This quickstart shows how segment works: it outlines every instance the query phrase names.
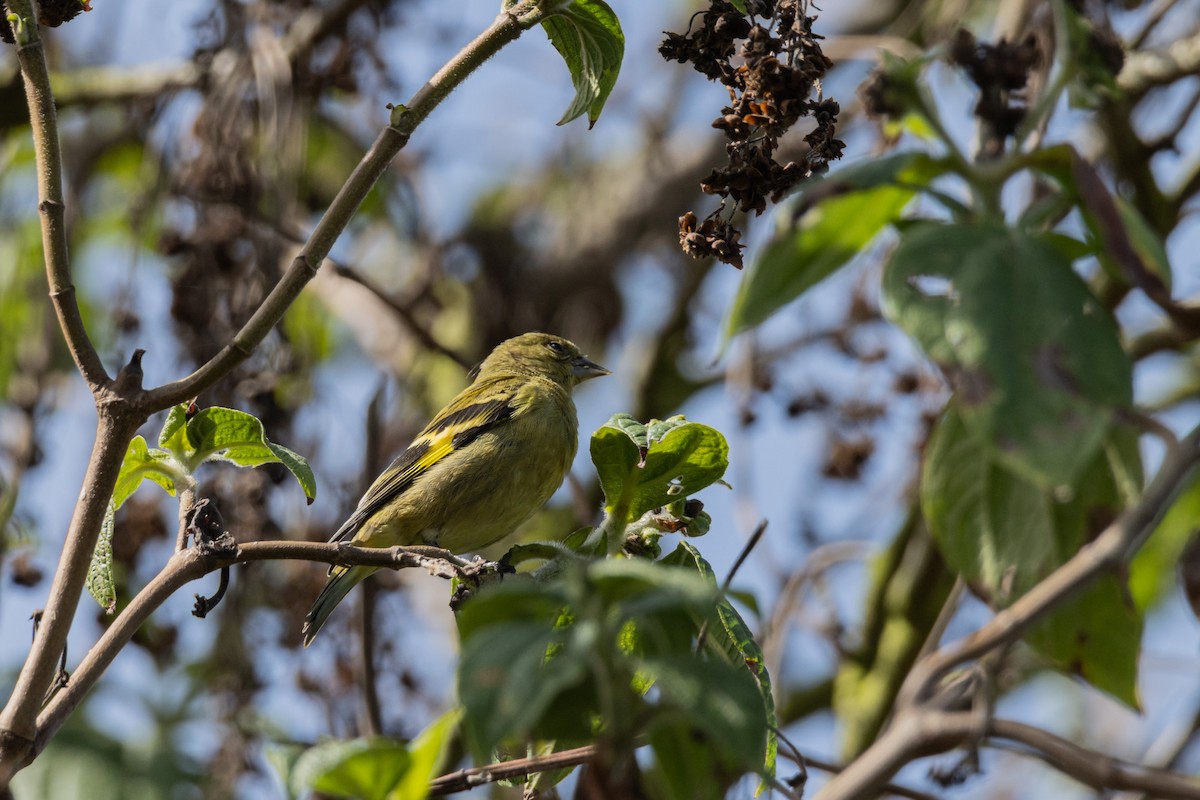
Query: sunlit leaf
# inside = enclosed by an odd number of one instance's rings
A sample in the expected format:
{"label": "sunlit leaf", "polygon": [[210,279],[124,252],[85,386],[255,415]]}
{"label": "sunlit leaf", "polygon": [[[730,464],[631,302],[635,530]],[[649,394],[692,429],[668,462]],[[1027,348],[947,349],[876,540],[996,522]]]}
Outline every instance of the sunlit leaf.
{"label": "sunlit leaf", "polygon": [[569,69],[575,89],[575,97],[557,124],[563,125],[587,113],[590,126],[595,124],[618,77],[624,53],[624,36],[617,16],[603,0],[571,0],[552,12],[542,23],[543,28]]}

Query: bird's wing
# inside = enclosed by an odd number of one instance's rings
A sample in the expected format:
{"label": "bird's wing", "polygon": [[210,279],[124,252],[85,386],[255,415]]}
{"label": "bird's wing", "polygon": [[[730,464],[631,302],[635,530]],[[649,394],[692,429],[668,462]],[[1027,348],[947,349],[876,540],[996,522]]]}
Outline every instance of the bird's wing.
{"label": "bird's wing", "polygon": [[355,511],[338,530],[329,541],[342,541],[351,538],[368,519],[398,497],[434,465],[452,452],[463,448],[480,435],[509,420],[517,410],[516,395],[519,384],[504,386],[513,383],[511,377],[505,376],[491,381],[476,382],[444,408],[374,482],[360,501]]}

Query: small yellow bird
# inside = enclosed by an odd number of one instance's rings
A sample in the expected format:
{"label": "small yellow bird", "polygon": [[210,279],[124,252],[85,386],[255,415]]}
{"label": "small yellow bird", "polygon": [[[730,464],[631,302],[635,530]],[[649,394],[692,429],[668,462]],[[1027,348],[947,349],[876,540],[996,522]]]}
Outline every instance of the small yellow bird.
{"label": "small yellow bird", "polygon": [[[571,341],[545,333],[527,333],[500,343],[472,373],[473,382],[457,395],[370,486],[354,512],[329,540],[367,547],[426,544],[458,553],[481,549],[503,538],[546,503],[564,479],[578,447],[578,421],[570,391],[581,382],[611,372],[586,358]],[[354,586],[378,568],[332,566],[327,583],[310,610],[303,627],[304,643],[308,647],[334,608]]]}

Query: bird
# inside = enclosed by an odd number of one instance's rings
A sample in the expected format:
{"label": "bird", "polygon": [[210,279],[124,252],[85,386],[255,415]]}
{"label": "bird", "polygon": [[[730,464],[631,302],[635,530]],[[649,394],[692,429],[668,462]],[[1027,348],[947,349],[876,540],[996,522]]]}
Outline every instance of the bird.
{"label": "bird", "polygon": [[[452,399],[371,484],[350,516],[329,540],[364,547],[430,545],[456,553],[477,551],[506,537],[549,500],[566,476],[578,448],[578,420],[571,392],[580,383],[612,372],[587,358],[573,342],[552,334],[531,331],[502,342],[468,375],[472,382]],[[326,584],[307,614],[302,630],[305,647],[309,646],[332,612],[353,587],[379,568],[335,565],[330,567]]]}

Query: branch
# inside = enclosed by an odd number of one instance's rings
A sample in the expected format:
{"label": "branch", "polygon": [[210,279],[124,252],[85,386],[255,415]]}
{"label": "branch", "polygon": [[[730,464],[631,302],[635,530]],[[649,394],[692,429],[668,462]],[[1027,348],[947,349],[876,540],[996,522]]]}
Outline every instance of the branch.
{"label": "branch", "polygon": [[8,9],[23,21],[22,25],[13,24],[18,44],[17,52],[24,84],[35,151],[42,238],[50,297],[70,352],[81,374],[94,394],[109,383],[110,379],[85,329],[78,304],[71,274],[64,220],[65,207],[62,184],[62,160],[57,127],[56,112],[44,50],[41,43],[32,0],[6,0]]}
{"label": "branch", "polygon": [[1024,631],[1098,576],[1124,565],[1151,534],[1200,459],[1200,425],[1181,440],[1179,446],[1169,449],[1162,465],[1140,502],[1122,515],[1078,553],[976,632],[922,659],[912,669],[897,700],[896,722],[838,777],[831,781],[817,797],[827,800],[856,797],[890,778],[901,766],[922,753],[942,751],[956,745],[959,739],[941,723],[947,715],[935,709],[941,680],[956,666],[1014,642]]}
{"label": "branch", "polygon": [[86,655],[71,676],[69,684],[52,699],[37,718],[37,731],[30,759],[38,754],[79,704],[141,625],[170,597],[185,585],[215,571],[237,564],[268,560],[302,560],[346,566],[367,566],[396,569],[421,567],[438,577],[448,578],[459,577],[473,565],[440,548],[422,546],[381,548],[355,547],[336,542],[259,541],[236,546],[232,552],[194,547],[174,554],[160,572],[130,602]]}
{"label": "branch", "polygon": [[541,756],[536,756],[465,769],[444,775],[431,782],[429,796],[441,796],[469,790],[474,787],[503,780],[525,777],[538,773],[582,765],[596,756],[596,748],[590,745]]}
{"label": "branch", "polygon": [[1134,764],[1085,748],[1042,729],[1014,721],[995,719],[988,726],[988,737],[1010,740],[1024,745],[1032,750],[1034,755],[1057,770],[1098,791],[1138,791],[1163,800],[1200,800],[1200,780],[1166,770]]}
{"label": "branch", "polygon": [[392,113],[391,124],[383,129],[333,201],[284,275],[252,317],[219,353],[187,377],[143,393],[141,404],[146,413],[152,413],[193,398],[214,384],[247,358],[279,321],[307,283],[314,278],[321,264],[367,195],[419,125],[448,94],[485,61],[543,18],[539,0],[523,0],[500,14],[489,27],[458,53],[419,89],[406,106],[397,106]]}
{"label": "branch", "polygon": [[1200,69],[1200,30],[1186,37],[1173,41],[1163,50],[1140,50],[1127,53],[1125,61],[1117,80],[1120,89],[1135,98],[1139,98],[1155,87],[1163,86],[1194,74]]}
{"label": "branch", "polygon": [[28,756],[34,739],[37,709],[57,672],[56,665],[64,648],[100,528],[128,441],[144,419],[124,404],[123,399],[141,391],[140,350],[114,382],[107,373],[85,329],[72,281],[65,226],[61,159],[54,101],[33,0],[7,0],[7,7],[18,20],[12,24],[18,43],[18,58],[23,76],[37,165],[39,206],[49,294],[69,351],[96,402],[99,425],[79,499],[75,505],[41,625],[9,699],[0,715],[0,787],[7,787],[11,777]]}
{"label": "branch", "polygon": [[449,358],[465,370],[469,370],[475,365],[472,361],[457,351],[443,344],[417,320],[411,308],[397,301],[381,286],[371,279],[347,266],[339,264],[335,266],[335,273],[338,277],[352,282],[364,288],[382,302],[423,346],[427,349]]}

